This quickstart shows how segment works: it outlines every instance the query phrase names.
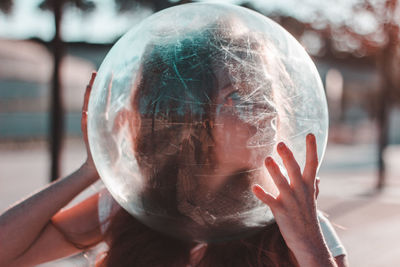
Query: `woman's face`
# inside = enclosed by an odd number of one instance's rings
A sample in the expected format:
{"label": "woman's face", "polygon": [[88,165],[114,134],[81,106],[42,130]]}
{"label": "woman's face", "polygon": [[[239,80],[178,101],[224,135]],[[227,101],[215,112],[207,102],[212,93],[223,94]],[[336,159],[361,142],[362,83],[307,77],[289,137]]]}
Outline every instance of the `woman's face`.
{"label": "woman's face", "polygon": [[[252,184],[258,183],[271,193],[277,193],[276,188],[266,172],[264,165],[264,159],[271,154],[271,146],[274,142],[276,130],[273,126],[277,116],[275,110],[267,99],[272,95],[265,95],[268,88],[260,88],[259,84],[262,79],[258,79],[252,84],[233,82],[228,68],[214,67],[213,75],[204,75],[208,78],[216,77],[215,87],[211,86],[212,91],[209,95],[207,90],[201,91],[205,85],[210,85],[211,81],[201,80],[198,85],[193,81],[189,91],[174,79],[167,81],[172,83],[166,85],[158,91],[158,86],[150,87],[150,92],[159,97],[154,99],[144,92],[142,97],[147,101],[132,101],[144,106],[137,111],[144,109],[148,110],[149,114],[159,109],[159,113],[165,113],[165,122],[161,115],[150,116],[146,113],[141,113],[140,150],[137,154],[145,176],[153,177],[153,183],[158,186],[162,182],[170,188],[176,187],[176,198],[179,211],[199,223],[205,218],[211,217],[216,218],[256,207],[259,201],[251,193]],[[166,170],[166,165],[171,165],[170,170],[178,172],[173,179],[167,175],[154,175],[154,165],[158,171]],[[197,121],[190,118],[201,118],[200,113],[196,114],[197,110],[208,112],[205,121]],[[200,97],[194,105],[189,105],[192,101],[185,102],[186,97]],[[181,114],[175,111],[186,110],[183,108],[191,108],[190,112]],[[173,121],[168,121],[170,114],[165,111],[174,111]],[[142,86],[148,85],[152,79],[146,79]],[[204,108],[198,105],[207,102]],[[207,99],[201,98],[202,94],[206,95]],[[198,122],[205,124],[199,128]],[[156,179],[167,179],[167,181],[160,181]],[[155,102],[158,109],[153,108]],[[175,86],[181,86],[174,90]],[[172,158],[172,162],[166,161]]]}
{"label": "woman's face", "polygon": [[236,169],[240,169],[247,168],[252,169],[256,168],[257,162],[251,162],[252,154],[252,150],[248,148],[248,143],[251,137],[255,135],[257,131],[256,127],[244,121],[245,114],[240,114],[241,97],[238,91],[231,85],[227,85],[219,91],[216,101],[214,124],[212,130],[213,138],[215,142],[215,149],[217,164],[224,167],[224,169],[219,171],[231,172]]}
{"label": "woman's face", "polygon": [[[271,112],[271,106],[261,96],[249,97],[245,91],[251,90],[247,84],[233,84],[227,79],[226,74],[217,76],[219,86],[213,110],[215,113],[213,117],[213,123],[211,131],[214,142],[215,164],[215,168],[213,173],[214,177],[207,180],[207,187],[216,191],[223,189],[224,185],[230,184],[229,179],[238,179],[245,176],[250,186],[255,183],[262,184],[271,190],[271,192],[277,192],[274,184],[266,178],[264,163],[265,157],[271,154],[271,145],[265,145],[255,146],[254,143],[265,144],[272,144],[275,138],[276,132],[273,126],[277,116],[276,113]],[[258,129],[266,126],[270,126],[267,131]],[[258,138],[262,138],[265,140],[253,140]],[[253,118],[259,118],[257,121]]]}
{"label": "woman's face", "polygon": [[[272,194],[276,194],[278,190],[264,167],[264,160],[271,152],[269,146],[252,146],[259,130],[258,125],[254,125],[254,121],[247,116],[257,116],[261,114],[254,114],[260,111],[251,103],[245,103],[242,88],[228,83],[218,88],[218,93],[214,101],[211,131],[213,142],[213,150],[215,161],[211,170],[207,170],[200,176],[196,178],[197,184],[196,191],[188,194],[183,198],[189,198],[192,206],[188,207],[184,203],[180,205],[181,212],[188,215],[198,223],[203,224],[210,217],[220,218],[236,212],[239,214],[245,211],[256,207],[258,202],[251,192],[251,187],[256,183],[261,185]],[[269,126],[277,116],[264,112],[264,118],[259,122]],[[271,127],[268,134],[263,135],[267,140],[261,140],[267,144],[272,143],[275,136],[275,130]]]}

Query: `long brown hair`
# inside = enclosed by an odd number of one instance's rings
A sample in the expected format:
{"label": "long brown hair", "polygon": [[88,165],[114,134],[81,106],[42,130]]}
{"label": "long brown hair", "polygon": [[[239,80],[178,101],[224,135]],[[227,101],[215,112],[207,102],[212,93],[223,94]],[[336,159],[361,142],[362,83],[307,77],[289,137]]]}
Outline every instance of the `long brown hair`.
{"label": "long brown hair", "polygon": [[[144,225],[121,208],[114,216],[110,225],[105,235],[110,237],[109,250],[105,253],[104,257],[97,265],[97,267],[140,267],[144,266],[161,267],[185,267],[190,265],[190,251],[194,244],[167,236],[151,229]],[[245,266],[252,267],[278,267],[283,266],[287,267],[298,266],[294,256],[287,246],[275,222],[254,235],[242,239],[225,242],[213,243],[208,244],[206,251],[202,259],[196,266],[201,267],[241,267]]]}

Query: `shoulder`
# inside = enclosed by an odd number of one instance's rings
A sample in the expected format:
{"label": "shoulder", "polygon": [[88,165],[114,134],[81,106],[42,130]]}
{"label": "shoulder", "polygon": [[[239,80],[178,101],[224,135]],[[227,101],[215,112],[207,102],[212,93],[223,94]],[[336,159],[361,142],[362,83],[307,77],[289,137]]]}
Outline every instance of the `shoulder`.
{"label": "shoulder", "polygon": [[327,245],[333,256],[336,257],[340,255],[346,255],[347,253],[337,234],[332,225],[326,216],[320,211],[318,211],[318,218],[324,238]]}

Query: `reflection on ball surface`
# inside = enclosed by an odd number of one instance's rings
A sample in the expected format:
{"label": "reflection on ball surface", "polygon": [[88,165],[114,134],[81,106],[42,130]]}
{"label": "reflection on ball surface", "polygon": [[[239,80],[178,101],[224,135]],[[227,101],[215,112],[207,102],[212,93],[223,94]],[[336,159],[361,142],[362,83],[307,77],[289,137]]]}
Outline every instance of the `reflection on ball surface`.
{"label": "reflection on ball surface", "polygon": [[122,207],[149,227],[178,238],[208,242],[243,237],[256,231],[274,220],[268,207],[253,196],[251,186],[256,182],[274,194],[276,190],[262,162],[269,154],[277,160],[275,145],[283,140],[292,150],[300,164],[304,167],[305,151],[305,136],[311,132],[316,135],[321,159],[326,143],[328,122],[326,100],[320,79],[314,65],[302,47],[286,31],[266,17],[244,8],[223,4],[197,3],[170,8],[152,15],[122,37],[111,50],[100,67],[89,102],[88,134],[90,146],[96,166],[107,188]]}

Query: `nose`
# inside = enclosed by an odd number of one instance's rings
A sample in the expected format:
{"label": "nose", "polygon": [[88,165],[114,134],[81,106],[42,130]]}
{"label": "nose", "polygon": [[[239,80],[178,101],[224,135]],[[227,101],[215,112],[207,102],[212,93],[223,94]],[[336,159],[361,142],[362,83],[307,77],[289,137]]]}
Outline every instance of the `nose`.
{"label": "nose", "polygon": [[254,136],[257,132],[257,127],[253,125],[249,125],[249,135],[250,137]]}

